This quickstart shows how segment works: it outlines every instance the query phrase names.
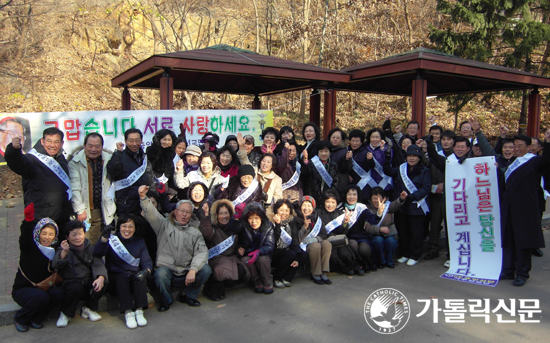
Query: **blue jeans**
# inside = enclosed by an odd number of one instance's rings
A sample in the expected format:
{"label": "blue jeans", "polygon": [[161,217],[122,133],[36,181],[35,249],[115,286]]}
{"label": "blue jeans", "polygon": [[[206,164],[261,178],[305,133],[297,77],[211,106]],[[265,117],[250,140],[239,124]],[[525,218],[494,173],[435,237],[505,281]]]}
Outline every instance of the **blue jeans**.
{"label": "blue jeans", "polygon": [[372,244],[379,262],[381,264],[394,265],[393,256],[397,246],[397,241],[394,236],[382,237],[384,236],[373,236],[372,240]]}
{"label": "blue jeans", "polygon": [[211,275],[212,271],[209,265],[205,264],[196,274],[194,282],[186,286],[185,284],[186,274],[181,276],[177,276],[169,269],[165,267],[160,267],[155,270],[154,275],[154,282],[160,294],[163,305],[170,305],[174,302],[171,293],[171,287],[174,286],[183,288],[183,290],[188,297],[196,300],[202,286]]}

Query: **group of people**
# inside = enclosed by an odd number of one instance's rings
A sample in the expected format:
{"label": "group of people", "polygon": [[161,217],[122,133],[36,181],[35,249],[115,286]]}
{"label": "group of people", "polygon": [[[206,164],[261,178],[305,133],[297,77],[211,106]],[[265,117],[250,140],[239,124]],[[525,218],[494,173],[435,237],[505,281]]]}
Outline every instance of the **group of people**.
{"label": "group of people", "polygon": [[[540,224],[545,205],[541,177],[550,178],[550,130],[545,131],[544,142],[521,134],[509,139],[506,127],[494,148],[488,143],[476,119],[461,123],[459,135],[432,123],[427,136],[421,137],[418,122],[409,122],[403,134],[399,125],[391,129],[391,118],[386,118],[382,128],[345,132],[338,128],[331,130],[324,141],[316,123],[305,123],[301,133],[305,143],[299,145],[292,127],[266,128],[261,135],[261,146],[257,148],[253,136],[228,136],[223,146],[215,133],[205,133],[201,146],[188,145],[184,131],[178,135],[166,128],[156,132],[150,146],[144,151],[143,133],[137,128],[128,129],[114,152],[106,150],[100,133],[87,134],[83,145],[66,158],[63,154],[63,131],[49,127],[28,154],[21,152],[21,135],[15,135],[3,154],[9,167],[23,178],[25,218],[21,226],[19,266],[13,288],[13,298],[22,307],[15,316],[15,327],[20,332],[41,328],[48,310],[59,311],[57,327],[65,327],[75,315],[80,300],[86,301],[79,314],[93,321],[101,320],[97,303],[105,292],[116,294],[128,328],[148,325],[143,312],[148,308],[147,291],[155,295],[158,312],[168,311],[173,303],[173,290],[180,289],[178,301],[194,307],[202,305],[198,299],[200,291],[212,301],[224,300],[227,288],[239,283],[251,283],[256,293],[272,294],[274,289],[290,287],[299,268],[305,268],[316,285],[330,285],[329,272],[360,276],[384,268],[394,268],[397,262],[413,267],[423,255],[423,241],[429,237],[429,248],[424,259],[439,258],[439,237],[445,217],[444,184],[446,159],[455,159],[459,162],[479,156],[496,156],[500,179],[503,245],[504,251],[501,279],[513,279],[516,286],[522,286],[529,276],[532,254],[540,254],[544,243]],[[543,186],[549,191],[550,181]]]}

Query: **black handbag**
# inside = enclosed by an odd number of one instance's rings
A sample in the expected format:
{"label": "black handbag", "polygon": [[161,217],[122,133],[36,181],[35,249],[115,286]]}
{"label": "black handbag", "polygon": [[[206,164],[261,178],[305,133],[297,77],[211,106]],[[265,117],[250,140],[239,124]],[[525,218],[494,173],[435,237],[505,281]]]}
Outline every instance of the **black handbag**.
{"label": "black handbag", "polygon": [[333,245],[331,246],[336,247],[347,246],[349,242],[348,239],[348,237],[344,234],[340,234],[338,235],[330,236],[326,239]]}

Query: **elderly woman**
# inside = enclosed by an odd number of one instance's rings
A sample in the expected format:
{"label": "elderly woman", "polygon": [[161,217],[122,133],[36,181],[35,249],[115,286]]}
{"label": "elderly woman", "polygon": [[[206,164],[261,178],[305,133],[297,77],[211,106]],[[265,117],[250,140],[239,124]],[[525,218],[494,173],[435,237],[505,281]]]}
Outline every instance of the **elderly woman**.
{"label": "elderly woman", "polygon": [[199,168],[198,170],[189,172],[185,178],[183,175],[183,171],[179,163],[176,172],[175,181],[177,186],[181,189],[188,187],[192,182],[201,182],[207,186],[209,194],[213,195],[217,189],[219,187],[227,180],[221,175],[221,171],[219,167],[217,167],[216,156],[210,152],[204,152],[200,157],[198,162]]}
{"label": "elderly woman", "polygon": [[281,177],[282,185],[281,184],[283,198],[288,199],[292,202],[299,201],[303,195],[302,186],[300,179],[302,165],[297,159],[297,153],[298,147],[296,141],[291,141],[286,143],[285,143],[281,153],[278,157],[277,168],[277,174]]}
{"label": "elderly woman", "polygon": [[60,275],[63,279],[62,286],[65,291],[65,299],[61,309],[60,317],[57,322],[57,327],[66,327],[70,319],[74,317],[79,300],[85,299],[85,304],[81,310],[81,316],[93,322],[103,319],[97,312],[99,300],[105,292],[105,283],[107,280],[107,271],[101,257],[93,257],[93,247],[85,236],[85,227],[83,222],[77,221],[70,221],[66,226],[65,230],[67,239],[63,241],[57,250],[52,262],[52,267],[58,270]]}
{"label": "elderly woman", "polygon": [[251,202],[258,202],[263,201],[264,197],[260,183],[257,181],[254,169],[251,165],[241,165],[239,168],[237,177],[231,179],[227,188],[223,192],[219,190],[215,197],[228,200],[232,202],[236,211],[236,217],[240,218],[244,208],[241,204],[247,204]]}
{"label": "elderly woman", "polygon": [[281,177],[277,175],[274,171],[277,167],[277,160],[275,156],[271,153],[266,153],[261,157],[258,165],[258,169],[257,178],[262,188],[263,192],[267,195],[267,199],[264,203],[268,205],[273,203],[278,200],[283,198],[282,187],[282,181]]}
{"label": "elderly woman", "polygon": [[[345,199],[342,205],[344,211],[347,218],[345,225],[346,233],[349,239],[349,245],[358,258],[364,272],[368,273],[377,270],[375,261],[373,261],[372,250],[372,244],[369,234],[364,230],[365,222],[376,223],[381,219],[369,211],[364,204],[359,202],[360,190],[358,186],[351,184],[345,189]],[[360,270],[353,270],[360,275],[362,274]],[[380,211],[380,215],[383,213]]]}
{"label": "elderly woman", "polygon": [[234,219],[234,208],[231,202],[227,200],[218,200],[212,204],[212,207],[207,212],[211,215],[206,215],[202,220],[199,228],[203,235],[209,250],[209,264],[212,269],[211,277],[204,287],[203,292],[207,297],[214,301],[218,301],[225,298],[225,291],[226,285],[230,286],[239,281],[248,282],[250,278],[250,271],[237,255],[239,246],[237,236],[239,233],[240,223]]}
{"label": "elderly woman", "polygon": [[130,329],[134,329],[138,326],[146,326],[147,322],[142,311],[148,309],[146,278],[153,272],[153,263],[148,253],[145,242],[140,233],[135,216],[131,214],[123,215],[118,218],[115,235],[111,235],[111,226],[106,226],[102,232],[102,237],[94,247],[94,256],[105,257],[105,261],[112,287],[116,290],[120,308],[120,313],[125,313],[126,326]]}
{"label": "elderly woman", "polygon": [[328,139],[332,146],[331,150],[330,157],[336,164],[338,169],[339,177],[339,181],[337,189],[342,197],[345,188],[349,183],[349,171],[350,165],[346,161],[346,155],[348,150],[347,141],[347,135],[341,128],[335,128],[330,130],[328,135]]}
{"label": "elderly woman", "polygon": [[18,268],[12,290],[12,296],[14,300],[22,308],[16,312],[14,325],[17,331],[22,332],[28,331],[30,327],[34,329],[42,329],[42,323],[48,311],[59,308],[64,298],[64,291],[62,287],[43,286],[51,281],[53,286],[57,274],[51,266],[51,262],[55,254],[55,249],[51,246],[57,242],[58,230],[57,224],[49,218],[44,218],[37,222],[34,217],[34,204],[30,203],[25,209],[25,219],[20,228],[21,232],[19,240],[20,255]]}
{"label": "elderly woman", "polygon": [[394,213],[399,210],[408,195],[405,191],[402,191],[399,197],[392,202],[386,201],[384,190],[380,187],[376,187],[371,190],[371,199],[367,205],[367,209],[375,214],[383,207],[383,213],[379,222],[375,224],[365,223],[365,231],[371,235],[371,240],[374,252],[377,262],[378,269],[383,269],[385,265],[390,268],[394,268],[393,255],[397,247],[397,241],[395,237],[397,236],[397,230],[394,223]]}
{"label": "elderly woman", "polygon": [[251,278],[255,285],[255,293],[273,294],[273,278],[271,272],[271,263],[274,247],[273,225],[267,218],[264,208],[259,203],[253,202],[246,205],[242,216],[241,225],[239,232],[239,244],[238,253],[242,262],[245,263],[249,270]]}
{"label": "elderly woman", "polygon": [[431,188],[431,179],[430,170],[420,162],[422,156],[421,152],[421,148],[416,145],[412,145],[407,148],[406,157],[408,161],[394,168],[390,167],[388,158],[384,167],[384,171],[387,175],[391,175],[396,181],[394,188],[394,196],[400,195],[404,190],[408,195],[403,205],[395,215],[395,222],[400,240],[399,247],[402,257],[396,261],[399,263],[407,263],[408,266],[414,266],[418,261],[422,253],[424,225],[429,208],[426,199],[430,192]]}
{"label": "elderly woman", "polygon": [[294,210],[291,202],[286,199],[280,199],[272,206],[271,221],[274,225],[274,232],[275,250],[273,254],[273,258],[272,265],[275,269],[273,274],[275,287],[280,288],[291,287],[291,282],[294,277],[303,258],[303,252],[298,245],[297,231],[292,229],[290,224],[294,218]]}
{"label": "elderly woman", "polygon": [[326,273],[330,271],[329,261],[332,249],[331,243],[326,240],[327,233],[321,219],[315,211],[316,203],[314,198],[310,196],[304,196],[301,200],[300,207],[295,218],[291,221],[291,226],[293,230],[298,232],[298,241],[302,250],[307,253],[310,261],[311,269],[311,277],[314,283],[321,285],[326,284],[333,284],[328,278]]}
{"label": "elderly woman", "polygon": [[393,181],[391,177],[385,175],[383,171],[383,167],[386,157],[386,153],[391,153],[391,140],[386,139],[384,132],[378,128],[373,128],[367,132],[364,145],[367,152],[367,159],[375,163],[370,163],[370,167],[369,174],[372,181],[365,186],[370,198],[370,193],[372,188],[378,186],[382,188],[387,192],[391,191],[393,188]]}

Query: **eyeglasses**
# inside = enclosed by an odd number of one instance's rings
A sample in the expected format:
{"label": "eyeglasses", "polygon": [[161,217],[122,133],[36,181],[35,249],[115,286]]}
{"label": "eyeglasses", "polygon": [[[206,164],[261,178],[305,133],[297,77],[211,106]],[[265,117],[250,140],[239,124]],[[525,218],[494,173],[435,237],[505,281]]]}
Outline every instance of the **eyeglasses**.
{"label": "eyeglasses", "polygon": [[184,214],[192,214],[192,211],[183,210],[179,209],[175,209],[178,211]]}

